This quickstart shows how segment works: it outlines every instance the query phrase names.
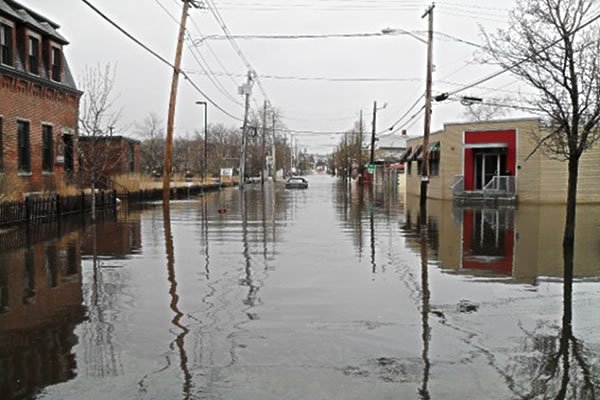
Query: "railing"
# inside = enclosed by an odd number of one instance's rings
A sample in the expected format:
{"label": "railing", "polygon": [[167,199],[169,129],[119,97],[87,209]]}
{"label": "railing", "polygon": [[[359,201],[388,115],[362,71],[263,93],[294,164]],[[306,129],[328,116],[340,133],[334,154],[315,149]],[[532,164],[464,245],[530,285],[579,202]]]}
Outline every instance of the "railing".
{"label": "railing", "polygon": [[456,175],[454,181],[454,182],[451,186],[451,188],[453,196],[455,196],[464,192],[464,176],[462,175]]}
{"label": "railing", "polygon": [[516,182],[514,176],[495,176],[484,186],[483,190],[484,194],[489,193],[501,193],[514,194],[516,191]]}
{"label": "railing", "polygon": [[[91,209],[92,198],[92,194],[86,194],[82,192],[80,195],[68,196],[28,197],[20,201],[0,202],[0,225],[4,225],[22,223],[30,223],[38,221],[51,220],[55,219],[62,215],[78,213],[84,212]],[[114,192],[102,192],[96,192],[96,206],[98,209],[105,208],[116,208],[116,198]]]}

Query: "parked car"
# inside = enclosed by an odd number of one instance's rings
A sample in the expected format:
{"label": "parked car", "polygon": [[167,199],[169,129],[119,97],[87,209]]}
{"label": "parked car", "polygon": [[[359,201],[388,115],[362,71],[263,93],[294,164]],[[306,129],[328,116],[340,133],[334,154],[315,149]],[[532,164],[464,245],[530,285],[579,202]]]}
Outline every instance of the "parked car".
{"label": "parked car", "polygon": [[291,177],[287,180],[285,185],[286,189],[304,189],[308,188],[308,182],[305,178],[301,177]]}

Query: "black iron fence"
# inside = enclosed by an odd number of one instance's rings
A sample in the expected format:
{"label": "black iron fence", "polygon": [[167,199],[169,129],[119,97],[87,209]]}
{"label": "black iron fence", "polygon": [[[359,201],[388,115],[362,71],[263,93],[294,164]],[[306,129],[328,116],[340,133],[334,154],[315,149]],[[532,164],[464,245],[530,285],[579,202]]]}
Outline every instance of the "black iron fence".
{"label": "black iron fence", "polygon": [[[92,195],[83,192],[79,195],[71,196],[59,196],[61,195],[26,197],[24,200],[0,202],[0,226],[5,225],[23,223],[28,223],[53,220],[63,215],[82,213],[91,210],[92,204]],[[97,209],[111,208],[115,208],[117,203],[115,192],[108,192],[103,191],[95,193]]]}
{"label": "black iron fence", "polygon": [[[31,196],[19,201],[6,201],[0,202],[0,226],[23,223],[34,223],[42,221],[52,221],[64,215],[84,213],[92,210],[92,194],[83,192],[79,195],[69,196],[52,195],[48,196]],[[116,208],[119,199],[131,203],[162,200],[162,188],[130,192],[102,191],[96,192],[96,209]],[[223,186],[219,183],[195,185],[171,188],[171,199],[181,199],[211,191],[218,191]]]}

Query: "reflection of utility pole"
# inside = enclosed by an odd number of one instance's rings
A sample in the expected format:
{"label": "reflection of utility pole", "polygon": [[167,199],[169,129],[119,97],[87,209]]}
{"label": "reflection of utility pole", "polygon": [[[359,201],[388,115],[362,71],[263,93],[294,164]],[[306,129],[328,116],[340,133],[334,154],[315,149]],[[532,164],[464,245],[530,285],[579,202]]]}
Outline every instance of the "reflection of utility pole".
{"label": "reflection of utility pole", "polygon": [[362,158],[363,133],[363,111],[361,108],[360,112],[360,116],[359,137],[359,151],[358,158],[359,156],[358,162],[359,168],[358,172],[360,177],[360,181],[362,184],[363,174],[363,167],[364,169]]}
{"label": "reflection of utility pole", "polygon": [[272,178],[274,183],[276,180],[277,171],[276,162],[276,140],[275,131],[276,133],[275,124],[275,114],[273,111],[272,118]]}
{"label": "reflection of utility pole", "polygon": [[266,129],[267,107],[267,100],[264,100],[263,109],[262,131],[261,150],[261,162],[260,160],[261,168],[261,174],[260,172],[261,180],[261,185],[264,185],[265,172],[266,164]]}
{"label": "reflection of utility pole", "polygon": [[244,186],[245,174],[245,169],[247,141],[248,119],[250,97],[251,93],[253,76],[252,71],[248,71],[247,79],[247,83],[240,87],[240,94],[245,95],[245,108],[242,131],[242,147],[239,170],[240,174],[240,180],[239,184],[241,190]]}
{"label": "reflection of utility pole", "polygon": [[424,132],[422,147],[422,154],[423,160],[421,164],[421,177],[420,200],[420,211],[422,220],[422,224],[426,221],[427,213],[426,207],[427,205],[427,195],[429,179],[429,170],[428,166],[429,160],[429,140],[431,116],[431,101],[432,79],[432,69],[433,21],[433,10],[436,5],[432,4],[423,15],[422,18],[428,15],[428,40],[427,63],[425,103]]}
{"label": "reflection of utility pole", "polygon": [[429,345],[431,338],[431,329],[428,320],[430,309],[430,293],[428,279],[428,260],[427,237],[427,226],[421,217],[420,231],[421,261],[421,288],[422,302],[421,306],[422,328],[422,334],[423,348],[422,352],[423,364],[423,372],[422,385],[419,389],[420,398],[424,400],[430,400],[430,395],[428,389],[428,385],[430,369],[429,352]]}
{"label": "reflection of utility pole", "polygon": [[168,202],[170,199],[170,178],[172,166],[173,138],[174,125],[177,90],[179,78],[183,47],[184,38],[188,13],[190,5],[197,8],[200,6],[195,1],[189,0],[183,0],[184,4],[182,11],[180,26],[178,37],[172,80],[167,122],[167,131],[165,148],[163,174],[163,202]]}

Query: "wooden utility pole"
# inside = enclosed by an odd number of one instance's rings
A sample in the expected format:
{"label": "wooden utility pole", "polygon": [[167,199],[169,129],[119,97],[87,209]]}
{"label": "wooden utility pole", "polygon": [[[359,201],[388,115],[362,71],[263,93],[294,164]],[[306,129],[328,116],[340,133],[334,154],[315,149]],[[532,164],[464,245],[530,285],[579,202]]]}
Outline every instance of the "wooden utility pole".
{"label": "wooden utility pole", "polygon": [[363,134],[363,110],[361,109],[360,111],[359,142],[358,167],[358,172],[360,177],[360,181],[359,181],[362,185],[363,181],[364,175],[363,171],[364,169],[362,157]]}
{"label": "wooden utility pole", "polygon": [[277,166],[276,161],[276,132],[275,123],[276,117],[275,119],[275,114],[273,111],[272,116],[272,176],[273,182],[276,182],[277,169],[276,166]]}
{"label": "wooden utility pole", "polygon": [[263,107],[262,131],[261,150],[261,185],[264,185],[265,174],[266,162],[266,127],[267,109],[268,105],[267,100],[264,100]]}
{"label": "wooden utility pole", "polygon": [[243,94],[245,97],[245,109],[243,121],[242,132],[242,147],[239,170],[240,170],[240,179],[239,186],[242,190],[244,186],[245,174],[245,168],[247,145],[248,116],[249,113],[250,99],[253,77],[252,71],[248,71],[247,80],[246,84],[240,87],[240,94]]}
{"label": "wooden utility pole", "polygon": [[197,8],[200,6],[193,0],[183,0],[184,5],[182,12],[179,32],[176,50],[170,97],[167,122],[167,131],[163,171],[163,202],[168,203],[170,199],[170,178],[172,167],[173,135],[176,103],[178,85],[182,55],[186,23],[190,6]]}
{"label": "wooden utility pole", "polygon": [[377,105],[377,101],[374,101],[373,113],[372,122],[372,133],[371,138],[370,159],[370,163],[374,165],[374,159],[376,128],[376,121]]}
{"label": "wooden utility pole", "polygon": [[421,224],[425,224],[427,220],[427,195],[429,179],[429,139],[431,118],[432,88],[432,74],[433,66],[432,62],[433,44],[433,10],[436,5],[432,4],[423,15],[422,18],[428,16],[428,37],[427,60],[426,87],[425,97],[426,101],[425,106],[424,129],[422,155],[423,159],[421,165],[420,209]]}

